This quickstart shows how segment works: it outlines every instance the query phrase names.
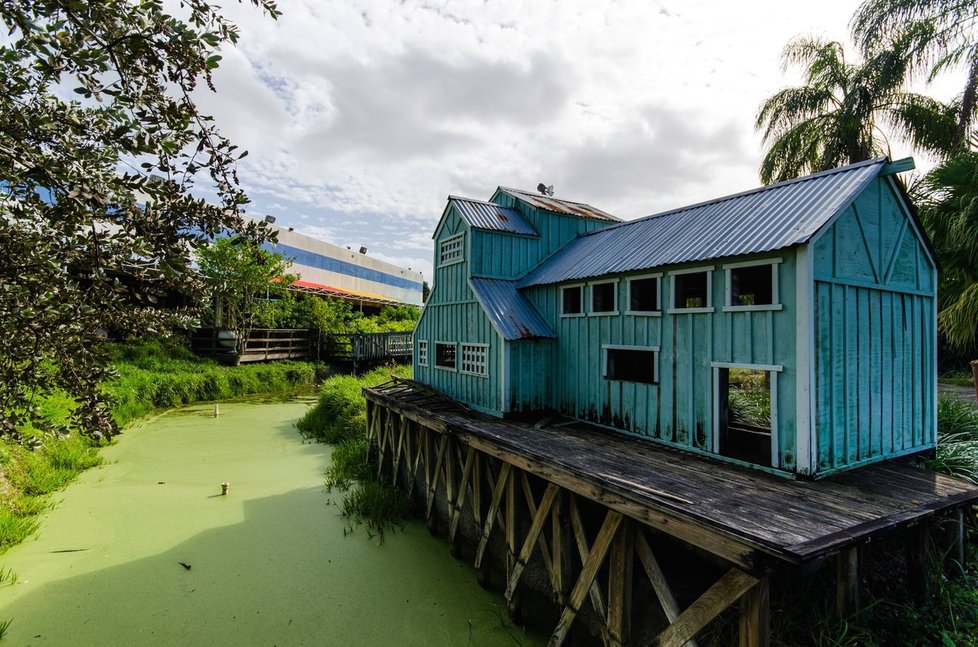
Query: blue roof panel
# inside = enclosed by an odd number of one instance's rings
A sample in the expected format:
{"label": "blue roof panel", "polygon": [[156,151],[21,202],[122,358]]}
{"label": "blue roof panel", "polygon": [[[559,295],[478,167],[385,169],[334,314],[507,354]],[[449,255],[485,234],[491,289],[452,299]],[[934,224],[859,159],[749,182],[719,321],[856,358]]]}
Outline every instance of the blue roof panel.
{"label": "blue roof panel", "polygon": [[471,227],[479,229],[504,232],[522,235],[539,236],[537,232],[518,210],[491,203],[450,196],[449,201],[457,210],[462,219]]}
{"label": "blue roof panel", "polygon": [[520,287],[555,283],[679,264],[778,250],[805,243],[825,224],[852,201],[881,171],[886,162],[886,157],[871,160],[640,219],[610,226],[577,238],[538,267],[519,283]]}
{"label": "blue roof panel", "polygon": [[540,314],[527,298],[517,291],[515,282],[502,280],[475,278],[471,278],[469,282],[477,298],[496,329],[507,341],[524,339],[553,338],[555,334]]}

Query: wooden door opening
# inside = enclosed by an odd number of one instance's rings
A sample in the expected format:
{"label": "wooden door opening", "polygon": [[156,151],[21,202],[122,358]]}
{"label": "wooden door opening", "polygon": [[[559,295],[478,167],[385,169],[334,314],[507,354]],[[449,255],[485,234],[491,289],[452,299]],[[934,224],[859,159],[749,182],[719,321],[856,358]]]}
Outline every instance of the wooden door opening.
{"label": "wooden door opening", "polygon": [[767,467],[776,467],[776,447],[772,431],[776,432],[776,413],[772,414],[772,405],[776,405],[776,372],[748,367],[715,367],[717,417],[715,451],[720,455]]}

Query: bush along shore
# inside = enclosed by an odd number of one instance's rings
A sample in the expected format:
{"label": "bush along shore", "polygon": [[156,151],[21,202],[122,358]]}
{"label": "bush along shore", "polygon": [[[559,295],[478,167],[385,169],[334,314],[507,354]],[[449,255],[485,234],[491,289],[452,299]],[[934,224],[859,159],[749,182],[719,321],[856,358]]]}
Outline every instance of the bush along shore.
{"label": "bush along shore", "polygon": [[333,376],[322,383],[318,403],[296,424],[299,430],[307,436],[334,446],[329,465],[324,472],[326,491],[343,493],[339,504],[342,514],[352,522],[365,524],[371,534],[383,535],[386,530],[396,527],[410,512],[410,501],[404,492],[377,479],[376,468],[367,450],[366,429],[366,401],[362,393],[363,387],[374,386],[390,380],[392,375],[405,378],[412,376],[408,365],[376,369],[360,377],[346,376]]}
{"label": "bush along shore", "polygon": [[[285,393],[313,384],[316,368],[314,364],[302,362],[282,362],[227,367],[192,354],[179,338],[154,340],[135,344],[112,344],[112,364],[117,376],[101,385],[101,390],[110,398],[114,419],[122,427],[153,411],[196,402],[263,393]],[[50,494],[63,488],[81,472],[102,463],[98,450],[100,443],[66,424],[75,402],[65,394],[55,394],[39,400],[42,424],[18,429],[19,439],[7,438],[0,441],[0,554],[37,531],[39,514],[52,506]]]}

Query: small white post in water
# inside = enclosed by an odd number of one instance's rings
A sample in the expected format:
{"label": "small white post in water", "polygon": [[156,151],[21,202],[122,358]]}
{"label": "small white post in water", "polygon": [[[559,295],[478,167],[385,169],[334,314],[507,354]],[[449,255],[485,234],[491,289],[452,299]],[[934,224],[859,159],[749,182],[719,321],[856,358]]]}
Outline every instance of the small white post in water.
{"label": "small white post in water", "polygon": [[227,481],[221,483],[221,490],[222,490],[221,494],[223,495],[227,495],[229,487],[229,482],[225,482]]}
{"label": "small white post in water", "polygon": [[218,417],[219,415],[219,405],[215,403],[213,413],[214,417]]}

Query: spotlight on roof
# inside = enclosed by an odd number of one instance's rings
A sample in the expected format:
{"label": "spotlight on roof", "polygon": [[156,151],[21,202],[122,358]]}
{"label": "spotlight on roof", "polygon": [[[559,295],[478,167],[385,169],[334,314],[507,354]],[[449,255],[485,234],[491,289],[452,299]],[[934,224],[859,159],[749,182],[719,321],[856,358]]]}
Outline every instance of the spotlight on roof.
{"label": "spotlight on roof", "polygon": [[547,186],[543,182],[537,185],[537,189],[542,195],[547,196],[553,196],[554,192],[554,186],[552,185]]}
{"label": "spotlight on roof", "polygon": [[264,221],[269,224],[275,223],[276,219],[274,216],[271,215],[267,215],[264,217]]}
{"label": "spotlight on roof", "polygon": [[365,255],[367,254],[367,247],[363,246],[362,245],[359,249],[359,253]]}

